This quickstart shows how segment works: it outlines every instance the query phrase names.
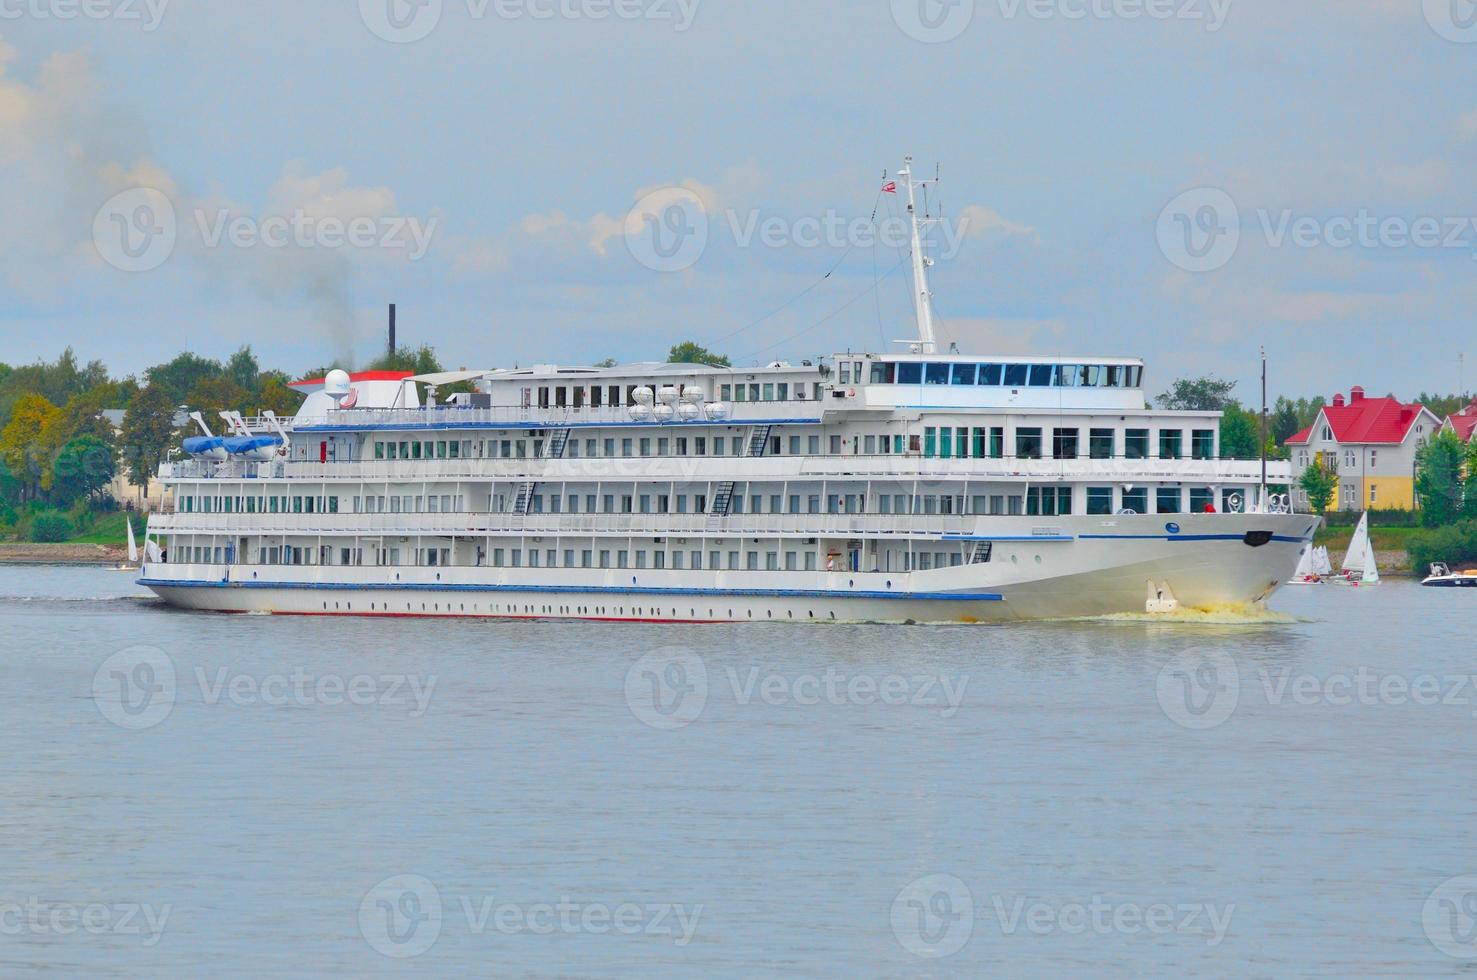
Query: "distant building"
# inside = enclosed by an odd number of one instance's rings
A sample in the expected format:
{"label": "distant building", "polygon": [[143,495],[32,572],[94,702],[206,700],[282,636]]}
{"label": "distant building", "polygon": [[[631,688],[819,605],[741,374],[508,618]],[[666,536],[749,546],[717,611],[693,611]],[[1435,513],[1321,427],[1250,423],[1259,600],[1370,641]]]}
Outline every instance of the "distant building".
{"label": "distant building", "polygon": [[1442,425],[1442,430],[1453,431],[1465,443],[1470,443],[1474,430],[1477,430],[1477,398],[1474,401],[1456,413],[1448,417]]}
{"label": "distant building", "polygon": [[[1367,398],[1362,387],[1353,386],[1347,399],[1341,394],[1335,395],[1331,404],[1322,407],[1312,426],[1290,437],[1286,443],[1292,458],[1294,473],[1299,475],[1316,459],[1339,478],[1331,510],[1409,509],[1415,506],[1414,482],[1416,449],[1441,428],[1443,422],[1421,404],[1404,404],[1390,397]],[[1305,492],[1294,486],[1297,504],[1304,509],[1310,505]]]}

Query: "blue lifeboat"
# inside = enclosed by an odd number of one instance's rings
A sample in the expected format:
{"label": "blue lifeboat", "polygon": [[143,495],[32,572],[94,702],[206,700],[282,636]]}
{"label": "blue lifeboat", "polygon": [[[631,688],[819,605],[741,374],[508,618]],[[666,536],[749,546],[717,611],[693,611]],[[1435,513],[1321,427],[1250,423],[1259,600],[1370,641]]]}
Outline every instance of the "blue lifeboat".
{"label": "blue lifeboat", "polygon": [[250,436],[228,437],[221,440],[224,448],[230,455],[263,461],[269,460],[276,456],[283,441],[279,435],[264,435],[262,436]]}
{"label": "blue lifeboat", "polygon": [[182,447],[184,451],[194,458],[204,458],[218,460],[224,460],[228,458],[229,452],[225,446],[226,440],[221,437],[211,436],[188,437],[182,441]]}

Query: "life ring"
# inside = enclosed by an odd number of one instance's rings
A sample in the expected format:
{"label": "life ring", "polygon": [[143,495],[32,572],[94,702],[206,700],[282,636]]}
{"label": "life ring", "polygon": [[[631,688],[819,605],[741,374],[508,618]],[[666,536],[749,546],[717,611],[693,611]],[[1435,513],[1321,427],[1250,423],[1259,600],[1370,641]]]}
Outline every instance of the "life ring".
{"label": "life ring", "polygon": [[357,403],[358,393],[358,389],[351,387],[347,396],[341,400],[339,408],[353,408]]}
{"label": "life ring", "polygon": [[847,390],[847,397],[852,398],[856,397],[856,390],[853,388]]}

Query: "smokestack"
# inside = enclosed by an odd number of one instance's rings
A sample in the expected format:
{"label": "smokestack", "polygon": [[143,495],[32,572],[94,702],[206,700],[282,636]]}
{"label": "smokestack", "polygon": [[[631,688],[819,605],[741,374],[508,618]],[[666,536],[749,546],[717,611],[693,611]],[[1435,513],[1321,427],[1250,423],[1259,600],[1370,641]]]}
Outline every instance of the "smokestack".
{"label": "smokestack", "polygon": [[397,350],[396,327],[396,303],[389,304],[388,321],[388,354],[393,357]]}

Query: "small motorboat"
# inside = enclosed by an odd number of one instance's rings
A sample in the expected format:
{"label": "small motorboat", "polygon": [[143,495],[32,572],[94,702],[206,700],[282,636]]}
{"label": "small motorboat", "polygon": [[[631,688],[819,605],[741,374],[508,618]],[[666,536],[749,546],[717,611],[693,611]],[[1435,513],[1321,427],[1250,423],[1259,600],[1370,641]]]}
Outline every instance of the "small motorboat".
{"label": "small motorboat", "polygon": [[1420,584],[1424,586],[1438,587],[1477,588],[1477,570],[1469,570],[1453,573],[1445,563],[1435,562],[1430,565],[1430,573]]}

